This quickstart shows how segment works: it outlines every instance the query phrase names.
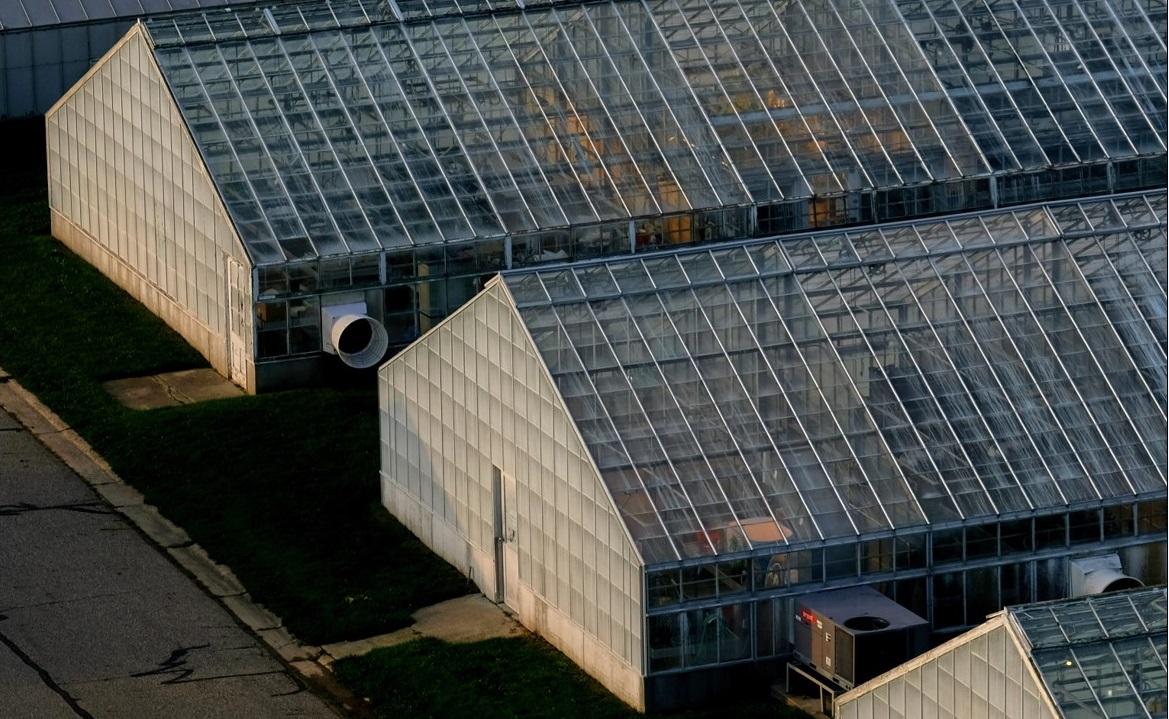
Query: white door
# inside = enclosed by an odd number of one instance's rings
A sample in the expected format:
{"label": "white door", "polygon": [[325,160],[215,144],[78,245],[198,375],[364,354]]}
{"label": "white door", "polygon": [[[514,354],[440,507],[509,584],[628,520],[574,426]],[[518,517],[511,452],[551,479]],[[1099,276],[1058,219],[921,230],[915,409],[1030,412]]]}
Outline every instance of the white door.
{"label": "white door", "polygon": [[493,468],[492,488],[495,501],[495,550],[494,554],[495,566],[495,602],[502,603],[518,611],[518,556],[516,540],[517,536],[518,516],[516,505],[516,485],[514,477],[504,474],[497,468]]}
{"label": "white door", "polygon": [[503,549],[502,556],[504,568],[503,574],[504,582],[503,600],[505,604],[514,610],[519,611],[518,600],[519,579],[517,538],[518,534],[518,517],[516,497],[516,483],[514,477],[504,473],[502,477],[503,499]]}
{"label": "white door", "polygon": [[250,295],[250,284],[247,269],[230,255],[227,259],[228,281],[228,349],[230,361],[230,380],[246,388],[247,380],[246,374],[247,350],[245,334],[249,325],[246,319],[248,315],[248,299]]}

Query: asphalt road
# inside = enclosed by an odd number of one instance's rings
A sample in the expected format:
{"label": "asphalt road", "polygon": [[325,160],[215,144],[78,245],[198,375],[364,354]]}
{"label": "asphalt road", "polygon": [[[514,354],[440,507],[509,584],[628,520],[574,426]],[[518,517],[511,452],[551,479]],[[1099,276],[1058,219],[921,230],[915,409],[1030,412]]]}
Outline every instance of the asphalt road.
{"label": "asphalt road", "polygon": [[7,719],[106,718],[337,717],[330,706],[308,690],[215,601],[89,489],[87,485],[4,412],[0,410],[0,717]]}

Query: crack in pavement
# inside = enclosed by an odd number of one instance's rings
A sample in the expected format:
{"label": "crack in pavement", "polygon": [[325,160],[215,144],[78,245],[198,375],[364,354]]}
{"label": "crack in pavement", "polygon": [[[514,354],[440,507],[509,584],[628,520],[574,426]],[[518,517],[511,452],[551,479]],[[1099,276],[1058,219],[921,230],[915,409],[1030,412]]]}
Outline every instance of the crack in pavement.
{"label": "crack in pavement", "polygon": [[[287,675],[284,668],[251,672],[241,672],[195,678],[190,678],[196,670],[187,665],[187,661],[193,651],[210,648],[211,644],[203,644],[177,648],[155,668],[147,671],[130,674],[132,678],[142,678],[156,676],[174,675],[160,682],[163,685],[170,685],[199,683],[227,679],[274,675],[278,674]],[[282,694],[274,694],[270,696],[286,696],[298,693],[304,689],[299,687],[295,691]]]}
{"label": "crack in pavement", "polygon": [[169,657],[158,664],[156,668],[148,671],[131,674],[130,676],[136,678],[173,674],[177,676],[162,681],[161,684],[173,684],[182,683],[194,673],[194,669],[188,668],[186,664],[190,653],[195,650],[210,648],[210,643],[185,647],[180,647],[172,651]]}
{"label": "crack in pavement", "polygon": [[[4,645],[26,665],[34,671],[48,688],[62,698],[62,699],[80,719],[95,719],[91,714],[81,707],[76,698],[71,695],[53,679],[49,672],[38,664],[13,641],[2,632],[0,632],[0,644]],[[8,616],[0,615],[0,621],[6,620]]]}
{"label": "crack in pavement", "polygon": [[38,511],[51,511],[55,510],[70,511],[86,514],[101,515],[111,515],[116,513],[103,503],[97,501],[54,505],[36,505],[25,502],[13,504],[0,504],[0,517],[7,516],[15,516]]}

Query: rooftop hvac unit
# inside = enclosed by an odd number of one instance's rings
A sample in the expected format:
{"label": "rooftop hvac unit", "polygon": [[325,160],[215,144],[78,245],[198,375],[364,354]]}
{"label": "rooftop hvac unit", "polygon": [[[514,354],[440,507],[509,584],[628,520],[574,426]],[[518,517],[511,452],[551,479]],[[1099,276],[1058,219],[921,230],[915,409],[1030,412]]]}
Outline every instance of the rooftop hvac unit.
{"label": "rooftop hvac unit", "polygon": [[856,587],[818,593],[797,598],[795,622],[795,657],[825,677],[848,690],[901,664],[926,650],[929,638],[929,622],[870,587]]}
{"label": "rooftop hvac unit", "polygon": [[325,352],[336,355],[348,366],[360,369],[372,367],[380,361],[388,348],[389,340],[387,331],[381,323],[367,315],[367,307],[364,301],[330,305],[323,305],[321,309],[322,329],[322,348]]}
{"label": "rooftop hvac unit", "polygon": [[1124,574],[1119,556],[1114,553],[1071,559],[1069,570],[1070,596],[1075,597],[1143,587],[1143,583],[1139,580]]}

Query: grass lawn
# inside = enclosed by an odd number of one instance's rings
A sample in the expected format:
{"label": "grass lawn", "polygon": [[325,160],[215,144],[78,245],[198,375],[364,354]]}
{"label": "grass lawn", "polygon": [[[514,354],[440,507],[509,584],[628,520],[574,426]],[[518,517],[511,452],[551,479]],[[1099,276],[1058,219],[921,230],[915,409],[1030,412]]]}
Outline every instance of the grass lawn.
{"label": "grass lawn", "polygon": [[434,555],[385,512],[379,504],[376,393],[372,380],[358,387],[296,391],[142,412],[127,410],[110,398],[100,384],[104,380],[207,365],[203,358],[147,310],[49,236],[40,122],[0,124],[0,365],[41,398],[104,455],[117,472],[220,561],[231,566],[256,599],[274,610],[301,640],[320,643],[370,636],[407,625],[414,609],[470,591],[466,579]]}
{"label": "grass lawn", "polygon": [[[479,719],[522,717],[533,719],[629,719],[640,716],[606,691],[554,648],[534,636],[521,638],[488,640],[471,644],[449,644],[433,639],[423,639],[337,662],[333,667],[340,680],[358,695],[369,698],[374,716],[387,719],[406,717],[472,717]],[[807,714],[763,698],[722,704],[714,708],[664,715],[678,719],[715,719],[720,717],[786,719],[809,719]]]}

